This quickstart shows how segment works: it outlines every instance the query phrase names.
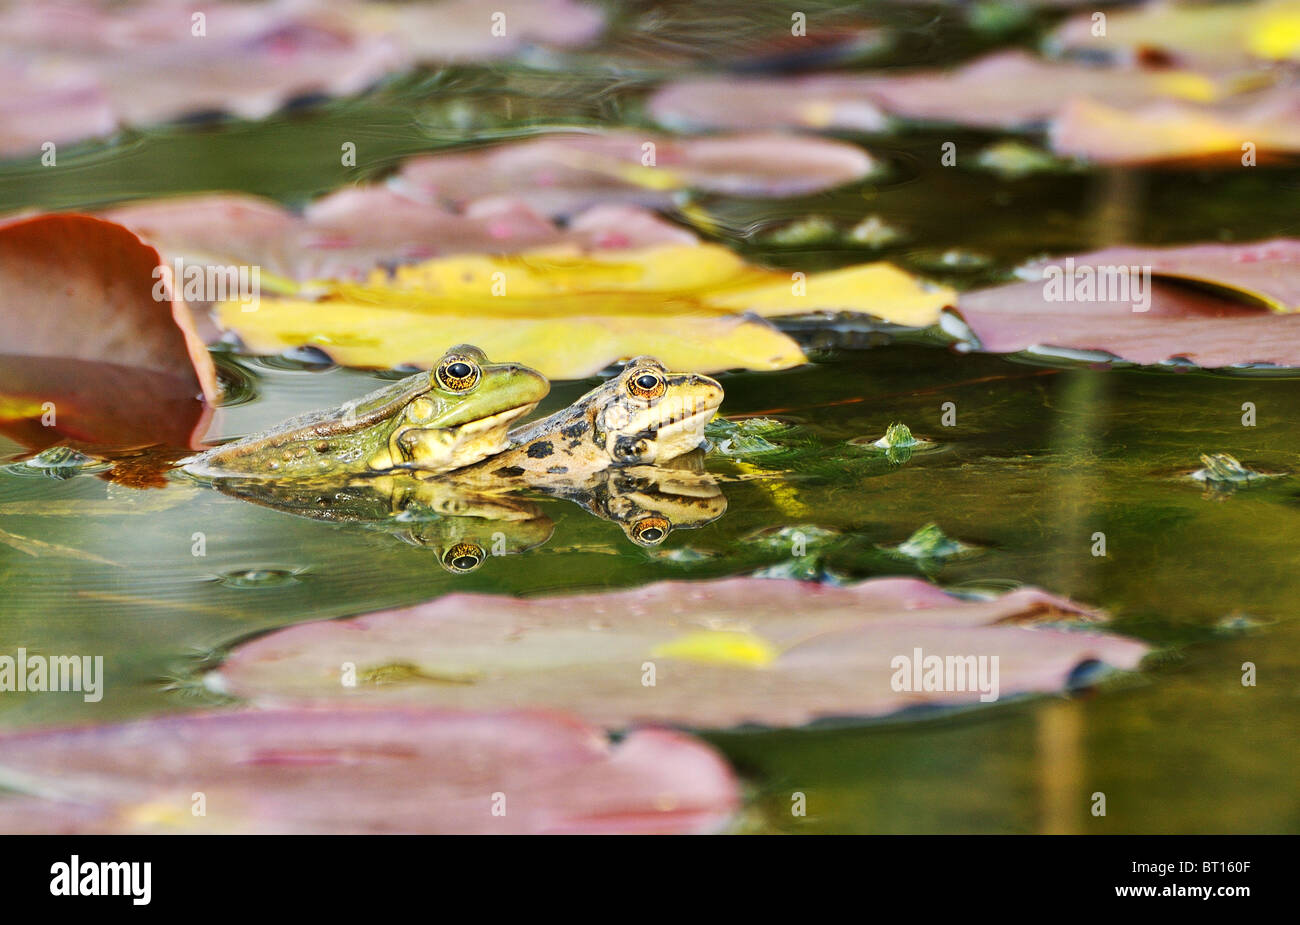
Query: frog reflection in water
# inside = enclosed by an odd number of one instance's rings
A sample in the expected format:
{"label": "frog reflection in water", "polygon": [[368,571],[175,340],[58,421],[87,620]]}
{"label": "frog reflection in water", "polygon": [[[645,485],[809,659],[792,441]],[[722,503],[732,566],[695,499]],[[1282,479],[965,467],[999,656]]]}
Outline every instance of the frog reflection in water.
{"label": "frog reflection in water", "polygon": [[491,364],[477,347],[461,345],[451,348],[433,370],[408,377],[333,410],[309,413],[289,420],[269,431],[220,446],[182,462],[185,471],[197,477],[245,476],[279,480],[303,478],[326,479],[361,473],[379,473],[402,469],[443,472],[472,464],[506,448],[508,426],[533,410],[549,391],[549,382],[533,369],[513,363]]}
{"label": "frog reflection in water", "polygon": [[506,494],[485,493],[442,479],[416,479],[402,472],[389,475],[350,477],[333,481],[224,478],[213,480],[211,486],[231,497],[310,519],[353,524],[388,534],[409,545],[431,549],[446,571],[459,575],[477,570],[488,557],[522,552],[547,542],[555,525],[536,502]]}

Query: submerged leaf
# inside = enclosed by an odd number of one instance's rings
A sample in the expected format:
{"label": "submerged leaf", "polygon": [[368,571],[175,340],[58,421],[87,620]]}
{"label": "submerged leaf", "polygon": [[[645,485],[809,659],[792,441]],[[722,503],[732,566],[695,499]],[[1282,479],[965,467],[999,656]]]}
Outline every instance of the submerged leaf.
{"label": "submerged leaf", "polygon": [[[1029,588],[981,600],[960,599],[920,580],[878,579],[847,588],[788,581],[744,578],[699,582],[664,582],[621,592],[521,599],[489,595],[451,595],[426,604],[349,619],[302,624],[256,638],[236,648],[209,681],[216,690],[264,704],[299,702],[400,703],[479,708],[522,704],[568,709],[611,728],[652,721],[713,728],[744,724],[797,725],[821,718],[882,716],[911,706],[976,704],[981,696],[977,690],[916,690],[898,679],[897,657],[911,658],[917,648],[941,657],[999,656],[1000,696],[1062,689],[1079,663],[1095,660],[1120,668],[1135,668],[1148,647],[1134,641],[1092,633],[1030,627],[1044,621],[1089,621],[1099,616],[1069,601]],[[344,687],[338,683],[338,666],[347,661],[362,669],[401,662],[438,674],[471,672],[479,678],[472,684],[389,683]]]}
{"label": "submerged leaf", "polygon": [[[666,729],[637,731],[613,745],[595,728],[562,715],[524,712],[460,713],[413,710],[301,711],[199,713],[79,729],[11,733],[0,737],[0,784],[18,793],[0,795],[0,833],[289,833],[685,833],[714,831],[724,826],[739,804],[738,784],[712,748]],[[206,815],[192,813],[193,793],[204,793]]]}

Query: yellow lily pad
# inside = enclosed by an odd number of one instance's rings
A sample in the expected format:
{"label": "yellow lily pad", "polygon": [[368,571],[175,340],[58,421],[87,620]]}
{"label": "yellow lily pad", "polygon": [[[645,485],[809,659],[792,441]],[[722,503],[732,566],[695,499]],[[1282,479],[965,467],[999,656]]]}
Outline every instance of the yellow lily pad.
{"label": "yellow lily pad", "polygon": [[1055,47],[1091,52],[1106,51],[1120,57],[1133,58],[1156,51],[1180,64],[1214,68],[1236,66],[1255,61],[1300,61],[1300,0],[1260,0],[1248,3],[1178,4],[1155,3],[1130,10],[1107,11],[1106,35],[1096,35],[1092,12],[1064,22],[1051,41]]}
{"label": "yellow lily pad", "polygon": [[935,324],[942,309],[956,300],[953,290],[920,281],[884,263],[807,276],[751,267],[722,245],[669,245],[637,249],[586,252],[571,247],[506,256],[455,256],[371,274],[364,282],[330,281],[304,284],[298,297],[264,298],[254,312],[233,301],[216,306],[216,318],[222,327],[237,332],[251,353],[273,353],[303,345],[316,346],[341,364],[361,367],[428,366],[452,343],[473,342],[491,354],[527,364],[553,378],[584,378],[627,356],[652,353],[671,367],[705,372],[737,368],[768,370],[788,368],[806,362],[800,346],[760,318],[827,310],[857,312],[909,327]]}

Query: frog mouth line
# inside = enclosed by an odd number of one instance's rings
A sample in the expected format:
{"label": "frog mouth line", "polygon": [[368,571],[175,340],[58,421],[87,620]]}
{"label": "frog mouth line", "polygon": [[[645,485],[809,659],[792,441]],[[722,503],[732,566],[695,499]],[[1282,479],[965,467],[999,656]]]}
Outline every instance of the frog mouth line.
{"label": "frog mouth line", "polygon": [[508,427],[511,423],[532,412],[537,406],[538,402],[531,402],[484,417],[473,420],[457,426],[453,429],[458,437],[464,437],[475,436],[491,432],[496,429]]}
{"label": "frog mouth line", "polygon": [[717,412],[718,404],[700,411],[697,411],[685,416],[668,420],[663,424],[665,428],[669,427],[685,431],[704,427]]}

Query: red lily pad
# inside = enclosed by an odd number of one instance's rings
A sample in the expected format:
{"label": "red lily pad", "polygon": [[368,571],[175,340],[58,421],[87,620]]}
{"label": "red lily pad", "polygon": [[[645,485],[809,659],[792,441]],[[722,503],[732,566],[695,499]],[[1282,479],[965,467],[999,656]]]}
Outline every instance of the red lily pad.
{"label": "red lily pad", "polygon": [[1059,301],[1046,298],[1044,281],[1028,281],[961,294],[956,308],[984,351],[1007,353],[1042,349],[1102,352],[1142,366],[1182,359],[1206,369],[1255,363],[1300,368],[1300,315],[1280,315],[1207,293],[1157,281],[1151,284],[1149,310],[1134,312],[1134,300]]}
{"label": "red lily pad", "polygon": [[[875,717],[920,705],[973,705],[983,696],[978,690],[899,690],[891,681],[895,656],[912,656],[916,648],[941,657],[998,656],[999,695],[1062,690],[1075,667],[1095,660],[1123,668],[1136,667],[1147,646],[1113,636],[1030,626],[1048,620],[1095,622],[1100,614],[1031,588],[988,600],[964,600],[914,579],[880,579],[845,588],[752,577],[702,582],[663,582],[630,591],[532,599],[456,594],[426,604],[339,621],[302,624],[263,636],[237,647],[208,681],[218,690],[265,705],[308,702],[397,703],[480,709],[522,705],[564,709],[614,729],[643,721],[726,728],[740,724],[797,725],[827,717]],[[357,685],[341,684],[339,666],[346,661],[356,666]]]}
{"label": "red lily pad", "polygon": [[732,195],[781,197],[813,193],[862,179],[876,167],[870,156],[857,146],[830,140],[761,134],[692,139],[677,139],[636,132],[555,134],[466,153],[435,154],[410,160],[392,182],[401,192],[422,202],[460,208],[474,200],[503,194],[522,199],[542,214],[560,217],[597,203],[631,203],[658,208],[671,206],[673,192],[690,188]]}
{"label": "red lily pad", "polygon": [[[115,445],[163,442],[181,426],[194,440],[202,436],[207,413],[201,397],[213,402],[218,393],[215,371],[185,303],[173,299],[167,276],[154,274],[161,264],[159,253],[124,227],[89,216],[66,214],[24,218],[0,226],[0,343],[6,357],[0,363],[0,417],[5,425],[22,429],[47,411],[39,406],[52,401],[56,422],[52,430],[72,434],[87,442]],[[179,416],[160,422],[162,409],[178,412]],[[164,296],[155,300],[155,288]]]}
{"label": "red lily pad", "polygon": [[[231,834],[374,833],[690,833],[714,831],[724,826],[739,804],[738,784],[721,758],[705,744],[668,730],[639,730],[613,745],[597,729],[562,715],[516,712],[478,714],[414,710],[347,710],[192,714],[80,729],[13,733],[0,736],[0,780],[18,795],[0,797],[0,833],[227,833]],[[203,794],[204,815],[194,814],[195,794]]]}
{"label": "red lily pad", "polygon": [[1073,98],[1087,97],[1115,106],[1132,107],[1162,99],[1212,99],[1220,90],[1211,79],[1195,73],[1128,67],[1100,67],[1074,62],[1044,60],[1020,51],[999,52],[953,69],[877,74],[815,76],[797,80],[763,79],[746,81],[689,80],[667,85],[651,97],[648,110],[659,123],[676,128],[755,128],[798,127],[876,131],[886,125],[882,113],[912,120],[1006,129],[1034,127],[1051,119]]}
{"label": "red lily pad", "polygon": [[348,188],[319,199],[298,215],[269,200],[240,194],[206,194],[124,204],[104,213],[104,217],[131,228],[170,257],[194,264],[260,266],[265,272],[295,279],[361,279],[379,266],[417,262],[456,253],[510,253],[569,242],[587,250],[695,242],[693,233],[633,206],[599,206],[576,216],[563,228],[517,199],[499,198],[472,203],[464,212],[453,212],[413,200],[381,185]]}

